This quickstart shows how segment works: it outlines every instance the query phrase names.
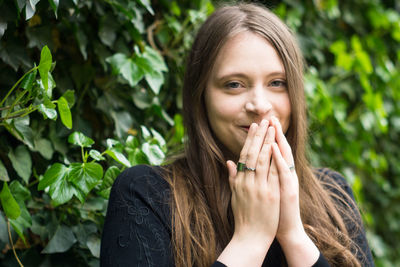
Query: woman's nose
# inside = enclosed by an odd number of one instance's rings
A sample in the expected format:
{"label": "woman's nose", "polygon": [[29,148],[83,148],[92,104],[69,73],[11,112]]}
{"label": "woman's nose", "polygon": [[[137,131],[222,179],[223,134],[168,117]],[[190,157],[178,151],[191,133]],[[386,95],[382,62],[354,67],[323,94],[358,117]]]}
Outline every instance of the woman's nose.
{"label": "woman's nose", "polygon": [[257,115],[263,115],[272,109],[272,107],[271,100],[266,91],[264,88],[254,88],[255,89],[251,91],[253,92],[249,92],[249,97],[245,105],[246,111],[253,113]]}

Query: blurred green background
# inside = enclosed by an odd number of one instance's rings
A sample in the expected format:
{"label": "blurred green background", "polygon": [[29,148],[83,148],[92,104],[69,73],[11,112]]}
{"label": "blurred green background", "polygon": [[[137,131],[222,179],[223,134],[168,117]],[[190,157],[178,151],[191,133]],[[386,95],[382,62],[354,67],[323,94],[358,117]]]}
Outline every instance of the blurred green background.
{"label": "blurred green background", "polygon": [[[101,233],[110,187],[116,176],[125,168],[138,164],[161,164],[166,155],[180,149],[184,135],[181,114],[181,91],[185,57],[199,25],[223,1],[113,0],[0,0],[0,194],[0,266],[19,266],[18,260],[25,266],[98,266]],[[327,166],[344,174],[354,190],[367,230],[367,236],[377,266],[400,266],[400,186],[400,2],[393,0],[301,0],[263,1],[270,8],[284,20],[297,35],[307,62],[305,81],[309,112],[310,143],[309,156],[314,166]]]}

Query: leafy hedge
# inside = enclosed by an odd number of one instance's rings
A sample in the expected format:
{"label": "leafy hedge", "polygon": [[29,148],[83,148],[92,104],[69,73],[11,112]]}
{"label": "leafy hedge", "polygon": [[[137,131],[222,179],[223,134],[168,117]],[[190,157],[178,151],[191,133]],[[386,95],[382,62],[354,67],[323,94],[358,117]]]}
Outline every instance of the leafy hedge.
{"label": "leafy hedge", "polygon": [[[25,266],[98,266],[101,233],[110,187],[116,176],[126,168],[138,164],[161,164],[166,154],[180,149],[184,135],[180,113],[182,77],[185,57],[197,28],[218,3],[205,0],[190,1],[106,0],[101,1],[89,0],[24,0],[0,1],[0,178],[3,182],[0,193],[0,266],[19,266],[18,260]],[[329,166],[344,173],[351,184],[362,209],[370,244],[378,266],[400,265],[400,256],[396,248],[400,235],[400,194],[398,177],[400,173],[398,144],[400,128],[400,67],[400,7],[394,1],[362,0],[347,1],[327,0],[313,2],[285,0],[266,3],[298,34],[307,62],[306,87],[310,112],[310,157],[314,165]]]}

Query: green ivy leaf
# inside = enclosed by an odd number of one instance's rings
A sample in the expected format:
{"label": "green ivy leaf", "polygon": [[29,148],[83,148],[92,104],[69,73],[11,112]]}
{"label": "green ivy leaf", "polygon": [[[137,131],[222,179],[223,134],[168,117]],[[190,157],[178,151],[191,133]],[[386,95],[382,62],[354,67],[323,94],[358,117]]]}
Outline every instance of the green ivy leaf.
{"label": "green ivy leaf", "polygon": [[121,164],[127,167],[131,167],[131,164],[123,154],[113,149],[109,149],[105,151],[105,153]]}
{"label": "green ivy leaf", "polygon": [[75,188],[73,184],[68,181],[68,175],[72,168],[68,168],[64,165],[59,163],[55,163],[46,171],[43,177],[40,181],[38,186],[38,190],[42,190],[49,186],[50,186],[49,193],[53,201],[53,204],[56,206],[60,205],[70,200],[75,194],[78,198],[82,203],[84,200],[84,195],[80,191]]}
{"label": "green ivy leaf", "polygon": [[111,187],[117,177],[120,173],[121,171],[118,167],[114,166],[110,166],[105,173],[101,186],[102,189],[108,188],[112,188]]}
{"label": "green ivy leaf", "polygon": [[97,163],[72,163],[70,166],[70,171],[68,177],[68,181],[72,182],[74,185],[86,195],[93,189],[93,187],[97,185],[103,176],[103,169],[101,165]]}
{"label": "green ivy leaf", "polygon": [[157,141],[161,148],[165,146],[166,144],[166,142],[162,135],[152,128],[150,130],[153,136]]}
{"label": "green ivy leaf", "polygon": [[152,69],[160,72],[163,71],[168,71],[168,69],[166,65],[162,56],[155,50],[149,46],[147,46],[145,47],[145,51],[142,56],[142,57],[147,60],[149,65],[153,68]]}
{"label": "green ivy leaf", "polygon": [[111,109],[110,114],[113,119],[115,123],[115,131],[118,137],[121,137],[127,133],[132,126],[133,122],[131,113],[124,111],[118,112],[114,112],[116,111],[112,110]]}
{"label": "green ivy leaf", "polygon": [[34,140],[34,147],[35,151],[38,151],[45,159],[49,160],[52,158],[54,151],[52,144],[48,139],[40,138],[41,139]]}
{"label": "green ivy leaf", "polygon": [[109,138],[106,140],[107,148],[109,149],[113,148],[119,151],[122,151],[124,147],[121,143],[121,142],[118,141],[114,139]]}
{"label": "green ivy leaf", "polygon": [[149,160],[150,164],[155,165],[160,165],[163,161],[165,157],[165,155],[163,151],[161,150],[159,146],[154,144],[144,143],[142,146],[142,150]]}
{"label": "green ivy leaf", "polygon": [[89,155],[94,159],[97,161],[100,161],[105,159],[101,154],[99,151],[92,149],[89,151]]}
{"label": "green ivy leaf", "polygon": [[38,190],[43,190],[47,187],[54,184],[56,181],[61,179],[67,174],[68,170],[66,166],[60,163],[55,163],[46,171],[43,177],[39,182],[38,186]]}
{"label": "green ivy leaf", "polygon": [[13,228],[25,243],[24,230],[32,226],[32,220],[31,216],[24,203],[25,202],[19,201],[19,206],[21,210],[21,213],[19,217],[15,219],[10,219],[10,223]]}
{"label": "green ivy leaf", "polygon": [[58,108],[61,120],[64,125],[69,129],[73,128],[72,127],[72,118],[70,109],[67,101],[64,97],[60,97],[58,100]]}
{"label": "green ivy leaf", "polygon": [[26,2],[25,10],[26,20],[30,20],[28,19],[32,18],[36,11],[36,4],[41,0],[31,0]]}
{"label": "green ivy leaf", "polygon": [[57,20],[57,11],[59,4],[59,0],[49,0],[49,3],[53,10],[56,18]]}
{"label": "green ivy leaf", "polygon": [[116,39],[119,26],[120,26],[115,19],[115,17],[111,15],[107,15],[109,16],[103,16],[101,19],[99,27],[98,35],[102,43],[106,45],[111,48],[112,48],[113,45]]}
{"label": "green ivy leaf", "polygon": [[4,242],[2,243],[7,244],[9,241],[8,233],[7,228],[7,223],[5,218],[3,212],[0,211],[0,242]]}
{"label": "green ivy leaf", "polygon": [[55,109],[51,108],[47,108],[44,104],[40,104],[38,107],[39,112],[42,113],[42,114],[45,119],[50,118],[48,119],[56,120],[57,116],[57,113]]}
{"label": "green ivy leaf", "polygon": [[136,148],[131,152],[129,154],[129,159],[131,163],[132,161],[132,165],[146,164],[150,164],[149,160],[147,156],[141,149],[137,148]]}
{"label": "green ivy leaf", "polygon": [[153,95],[143,88],[137,88],[133,94],[132,97],[132,99],[135,105],[140,109],[144,109],[149,108],[152,104],[153,99]]}
{"label": "green ivy leaf", "polygon": [[89,236],[86,242],[86,244],[88,247],[91,253],[94,257],[99,258],[100,256],[100,244],[101,240],[100,239],[96,234],[93,234]]}
{"label": "green ivy leaf", "polygon": [[67,100],[69,108],[71,109],[75,103],[75,96],[74,92],[76,91],[73,90],[68,90],[61,96]]}
{"label": "green ivy leaf", "polygon": [[121,66],[120,71],[121,75],[126,79],[131,87],[133,87],[143,78],[144,74],[143,70],[140,68],[138,66],[133,60],[129,59]]}
{"label": "green ivy leaf", "polygon": [[145,78],[150,87],[155,94],[158,95],[161,87],[164,82],[164,77],[162,73],[160,72],[154,71],[150,71],[152,72],[146,73]]}
{"label": "green ivy leaf", "polygon": [[10,183],[10,187],[9,188],[13,195],[16,199],[19,202],[23,202],[31,198],[31,193],[28,188],[24,187],[19,181],[15,180]]}
{"label": "green ivy leaf", "polygon": [[20,87],[29,91],[31,90],[36,79],[37,71],[35,70],[27,75],[23,80],[20,85]]}
{"label": "green ivy leaf", "polygon": [[11,193],[7,184],[8,183],[4,181],[2,190],[0,193],[0,200],[4,211],[7,217],[11,219],[15,219],[19,217],[21,213],[21,212],[20,208],[18,204]]}
{"label": "green ivy leaf", "polygon": [[32,172],[32,162],[30,154],[28,150],[24,145],[20,145],[14,150],[10,150],[8,156],[11,162],[13,167],[19,176],[23,179],[27,185]]}
{"label": "green ivy leaf", "polygon": [[112,56],[107,58],[106,57],[106,62],[107,62],[111,65],[113,73],[114,74],[119,74],[120,72],[120,67],[124,64],[125,64],[128,59],[126,55],[122,53],[117,53]]}
{"label": "green ivy leaf", "polygon": [[71,228],[68,227],[63,225],[59,225],[54,235],[46,246],[42,251],[42,253],[48,254],[55,253],[59,253],[64,252],[70,249],[72,246],[77,240]]}
{"label": "green ivy leaf", "polygon": [[135,86],[143,77],[144,73],[142,69],[138,67],[137,62],[136,62],[129,58],[125,55],[121,53],[119,53],[107,58],[106,61],[111,64],[113,71],[114,74],[121,74],[122,77],[128,82],[131,87]]}
{"label": "green ivy leaf", "polygon": [[6,182],[10,180],[8,174],[7,170],[4,165],[2,161],[0,159],[0,181],[2,181]]}
{"label": "green ivy leaf", "polygon": [[87,58],[87,46],[88,42],[87,37],[83,30],[80,28],[79,24],[76,23],[75,26],[75,36],[79,46],[79,49],[85,61]]}
{"label": "green ivy leaf", "polygon": [[126,140],[125,144],[127,148],[133,149],[139,147],[140,144],[138,138],[134,136],[130,135],[129,135]]}
{"label": "green ivy leaf", "polygon": [[150,132],[145,126],[141,125],[141,130],[143,138],[147,141],[149,141],[152,137]]}
{"label": "green ivy leaf", "polygon": [[[38,80],[39,88],[41,91],[42,95],[43,95],[47,96],[47,100],[51,102],[50,99],[52,98],[53,90],[56,86],[56,83],[50,72],[48,74],[48,87],[47,89],[45,88],[43,80],[41,79]],[[45,103],[45,106],[48,107],[48,104]],[[54,106],[55,108],[55,104],[52,103]]]}
{"label": "green ivy leaf", "polygon": [[14,119],[12,124],[8,127],[5,128],[19,140],[24,143],[30,148],[34,148],[34,142],[33,131],[31,127],[29,125],[30,122],[29,115],[21,118]]}
{"label": "green ivy leaf", "polygon": [[51,53],[47,45],[42,48],[41,53],[40,63],[39,63],[38,67],[41,79],[42,79],[44,87],[47,92],[48,88],[48,73],[50,70],[52,62],[52,57]]}
{"label": "green ivy leaf", "polygon": [[151,4],[149,0],[139,0],[139,1],[147,10],[151,15],[154,15],[154,12],[151,6]]}
{"label": "green ivy leaf", "polygon": [[32,220],[31,216],[29,212],[26,208],[24,204],[21,208],[21,212],[20,216],[16,219],[10,219],[10,223],[13,229],[14,229],[24,242],[25,244],[24,230],[32,226]]}
{"label": "green ivy leaf", "polygon": [[68,140],[69,143],[82,147],[91,147],[94,142],[92,139],[84,135],[83,133],[79,132],[73,132],[73,133],[69,135]]}

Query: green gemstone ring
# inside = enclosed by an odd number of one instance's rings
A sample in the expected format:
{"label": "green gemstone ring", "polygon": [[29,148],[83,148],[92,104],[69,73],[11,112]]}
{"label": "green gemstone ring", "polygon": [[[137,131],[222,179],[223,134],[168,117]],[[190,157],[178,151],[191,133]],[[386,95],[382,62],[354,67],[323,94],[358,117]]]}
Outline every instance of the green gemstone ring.
{"label": "green gemstone ring", "polygon": [[238,162],[237,165],[237,171],[243,171],[247,168],[246,167],[245,163]]}

